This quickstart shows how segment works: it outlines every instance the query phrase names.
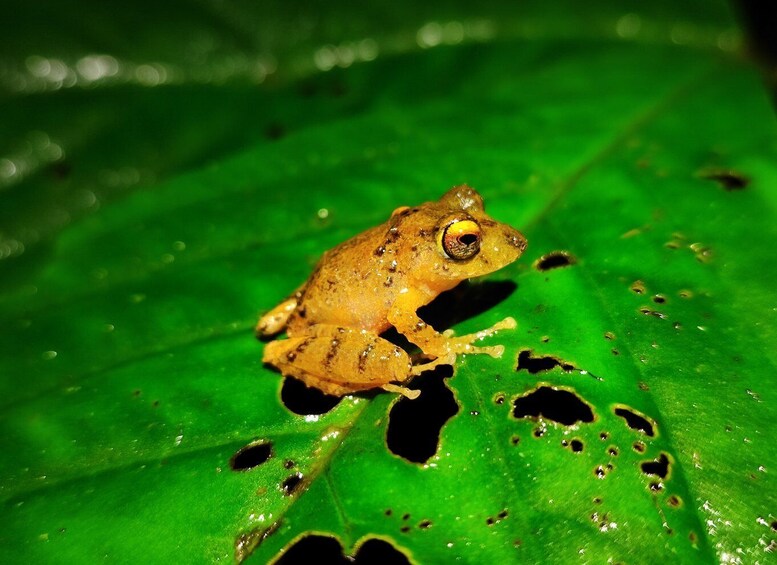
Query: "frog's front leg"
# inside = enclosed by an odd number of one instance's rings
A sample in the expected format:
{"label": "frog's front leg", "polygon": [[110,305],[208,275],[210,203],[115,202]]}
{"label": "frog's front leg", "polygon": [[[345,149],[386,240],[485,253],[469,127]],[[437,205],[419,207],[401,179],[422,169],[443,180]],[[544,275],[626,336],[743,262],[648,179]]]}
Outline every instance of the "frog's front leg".
{"label": "frog's front leg", "polygon": [[411,360],[405,351],[372,332],[325,324],[310,326],[308,333],[268,343],[264,348],[263,361],[277,368],[285,376],[293,377],[328,394],[339,396],[355,392],[378,388],[393,392],[398,392],[409,398],[416,398],[421,392],[403,387],[395,383],[403,383],[413,376]]}
{"label": "frog's front leg", "polygon": [[424,295],[409,288],[405,293],[399,295],[392,307],[388,316],[389,322],[410,341],[420,347],[424,353],[436,356],[438,359],[430,364],[420,365],[419,369],[440,364],[452,364],[457,354],[487,354],[493,357],[501,357],[504,351],[504,346],[500,345],[492,346],[476,346],[472,344],[503,329],[512,329],[516,327],[516,321],[511,317],[506,318],[491,327],[472,334],[452,338],[452,331],[448,330],[441,335],[417,316],[417,309],[426,303]]}

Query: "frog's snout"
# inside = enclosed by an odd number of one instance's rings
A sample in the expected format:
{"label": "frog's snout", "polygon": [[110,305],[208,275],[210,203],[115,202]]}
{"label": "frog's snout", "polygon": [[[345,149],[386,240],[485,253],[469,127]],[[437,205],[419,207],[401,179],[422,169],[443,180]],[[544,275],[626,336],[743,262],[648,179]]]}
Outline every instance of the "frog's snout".
{"label": "frog's snout", "polygon": [[510,228],[506,234],[506,240],[509,245],[518,249],[519,253],[523,253],[526,248],[527,248],[528,242],[524,235],[517,230]]}

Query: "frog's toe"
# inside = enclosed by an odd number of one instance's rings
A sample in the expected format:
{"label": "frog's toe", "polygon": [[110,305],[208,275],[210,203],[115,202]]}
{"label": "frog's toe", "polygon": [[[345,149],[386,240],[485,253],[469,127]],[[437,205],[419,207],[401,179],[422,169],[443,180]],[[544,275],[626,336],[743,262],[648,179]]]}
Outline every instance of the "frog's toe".
{"label": "frog's toe", "polygon": [[411,389],[397,385],[389,383],[382,385],[383,389],[389,392],[397,393],[401,394],[407,398],[413,400],[419,397],[421,393],[419,390]]}
{"label": "frog's toe", "polygon": [[505,347],[502,345],[498,345],[494,346],[480,348],[480,353],[484,353],[489,355],[494,358],[500,358],[504,355]]}

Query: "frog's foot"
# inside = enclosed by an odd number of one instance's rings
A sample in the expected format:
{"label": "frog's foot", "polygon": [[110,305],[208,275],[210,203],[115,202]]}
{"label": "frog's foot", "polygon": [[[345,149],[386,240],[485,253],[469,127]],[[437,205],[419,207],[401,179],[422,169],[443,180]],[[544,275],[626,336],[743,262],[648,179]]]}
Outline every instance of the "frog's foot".
{"label": "frog's foot", "polygon": [[433,369],[440,365],[454,365],[456,358],[456,354],[452,352],[448,352],[447,354],[442,355],[431,361],[421,364],[413,365],[410,372],[412,376],[416,376],[422,373]]}
{"label": "frog's foot", "polygon": [[420,396],[420,392],[421,391],[389,383],[381,386],[381,388],[389,392],[397,393],[401,394],[407,398],[413,400]]}
{"label": "frog's foot", "polygon": [[472,345],[475,342],[492,335],[503,329],[513,329],[518,326],[515,318],[508,317],[490,327],[472,334],[457,337],[453,337],[454,333],[453,330],[449,329],[442,333],[446,339],[447,350],[455,354],[487,354],[495,358],[501,357],[504,352],[504,346],[501,345],[480,347]]}

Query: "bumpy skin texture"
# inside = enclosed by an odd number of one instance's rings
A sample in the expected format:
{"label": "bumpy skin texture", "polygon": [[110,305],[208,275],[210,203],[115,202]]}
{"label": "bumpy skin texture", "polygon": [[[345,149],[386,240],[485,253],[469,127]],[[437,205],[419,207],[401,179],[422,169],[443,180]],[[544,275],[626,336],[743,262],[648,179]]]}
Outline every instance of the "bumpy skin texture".
{"label": "bumpy skin texture", "polygon": [[[502,354],[503,346],[477,347],[472,343],[505,328],[516,327],[511,317],[486,330],[457,338],[438,333],[418,317],[416,310],[464,280],[493,272],[515,261],[526,247],[526,240],[520,232],[485,215],[482,197],[473,188],[463,185],[449,190],[439,201],[395,210],[387,222],[357,235],[325,253],[309,278],[298,290],[259,320],[257,335],[271,336],[285,329],[289,339],[270,342],[265,347],[263,361],[279,369],[284,376],[292,376],[329,394],[338,395],[379,387],[415,398],[419,392],[396,385],[439,364],[452,364],[457,354],[468,353]],[[406,352],[378,336],[392,326],[435,361],[414,367]]]}

